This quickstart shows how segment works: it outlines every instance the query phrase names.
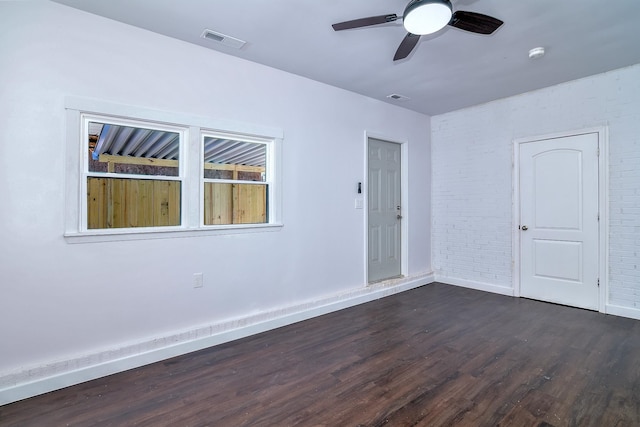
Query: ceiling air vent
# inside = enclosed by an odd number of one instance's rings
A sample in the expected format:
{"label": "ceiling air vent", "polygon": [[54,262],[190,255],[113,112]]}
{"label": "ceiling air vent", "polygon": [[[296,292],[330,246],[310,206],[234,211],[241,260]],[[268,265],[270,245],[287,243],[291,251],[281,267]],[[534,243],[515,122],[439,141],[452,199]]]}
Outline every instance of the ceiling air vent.
{"label": "ceiling air vent", "polygon": [[388,98],[399,101],[405,101],[410,99],[411,98],[402,95],[396,94],[391,94],[386,97]]}
{"label": "ceiling air vent", "polygon": [[201,37],[224,45],[230,47],[238,49],[242,48],[246,43],[245,41],[236,38],[220,33],[207,29],[205,29],[202,34]]}

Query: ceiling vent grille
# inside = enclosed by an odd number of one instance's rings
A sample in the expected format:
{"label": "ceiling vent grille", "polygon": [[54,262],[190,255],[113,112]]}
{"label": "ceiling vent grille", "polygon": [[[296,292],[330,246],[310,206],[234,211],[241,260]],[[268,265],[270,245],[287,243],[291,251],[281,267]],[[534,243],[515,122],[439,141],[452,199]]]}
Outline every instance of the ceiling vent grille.
{"label": "ceiling vent grille", "polygon": [[223,45],[237,49],[241,48],[247,43],[244,41],[236,38],[217,32],[207,29],[205,29],[202,34],[201,37],[205,39],[210,40]]}
{"label": "ceiling vent grille", "polygon": [[391,94],[387,96],[387,98],[399,101],[405,101],[410,99],[411,98],[402,95],[396,94]]}

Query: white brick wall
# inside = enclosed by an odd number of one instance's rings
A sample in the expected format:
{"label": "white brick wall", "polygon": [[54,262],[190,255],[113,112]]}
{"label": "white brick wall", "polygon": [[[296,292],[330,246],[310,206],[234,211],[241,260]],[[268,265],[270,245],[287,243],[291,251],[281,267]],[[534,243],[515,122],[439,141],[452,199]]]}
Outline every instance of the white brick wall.
{"label": "white brick wall", "polygon": [[433,267],[436,274],[453,280],[477,282],[502,287],[512,287],[512,176],[513,139],[608,125],[609,131],[609,245],[609,282],[608,305],[639,310],[633,317],[640,315],[640,65],[630,67],[478,106],[432,117],[432,204],[433,238],[432,243]]}

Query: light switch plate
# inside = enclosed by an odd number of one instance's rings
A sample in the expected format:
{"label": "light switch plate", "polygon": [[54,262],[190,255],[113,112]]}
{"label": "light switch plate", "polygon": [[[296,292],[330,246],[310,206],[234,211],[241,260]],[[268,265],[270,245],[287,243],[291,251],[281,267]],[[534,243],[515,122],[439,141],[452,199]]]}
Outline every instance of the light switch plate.
{"label": "light switch plate", "polygon": [[195,288],[199,288],[203,287],[203,273],[194,273],[193,278],[193,287]]}

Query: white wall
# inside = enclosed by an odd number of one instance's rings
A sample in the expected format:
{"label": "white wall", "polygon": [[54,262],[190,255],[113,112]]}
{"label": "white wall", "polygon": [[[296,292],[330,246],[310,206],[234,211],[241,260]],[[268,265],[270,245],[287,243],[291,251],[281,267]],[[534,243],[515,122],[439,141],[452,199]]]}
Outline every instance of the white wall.
{"label": "white wall", "polygon": [[626,68],[459,111],[432,117],[432,226],[433,264],[437,279],[503,293],[512,292],[512,230],[518,225],[512,223],[512,152],[514,139],[607,125],[609,130],[609,259],[607,311],[640,319],[640,65]]}
{"label": "white wall", "polygon": [[[187,338],[196,336],[199,328],[319,301],[366,288],[364,210],[353,209],[357,182],[365,180],[365,132],[407,143],[409,152],[408,261],[408,276],[430,273],[430,121],[429,117],[309,80],[52,3],[50,2],[0,2],[0,118],[0,286],[0,389],[73,368],[64,362],[86,356],[89,364],[105,362],[124,347],[129,354],[149,349],[136,347],[136,343],[162,340],[188,330]],[[109,102],[283,129],[284,227],[280,231],[238,235],[100,243],[70,244],[63,239],[65,129],[64,100],[66,96],[93,98]],[[204,272],[205,288],[195,289],[191,285],[194,272]]]}

